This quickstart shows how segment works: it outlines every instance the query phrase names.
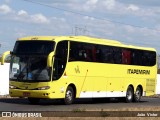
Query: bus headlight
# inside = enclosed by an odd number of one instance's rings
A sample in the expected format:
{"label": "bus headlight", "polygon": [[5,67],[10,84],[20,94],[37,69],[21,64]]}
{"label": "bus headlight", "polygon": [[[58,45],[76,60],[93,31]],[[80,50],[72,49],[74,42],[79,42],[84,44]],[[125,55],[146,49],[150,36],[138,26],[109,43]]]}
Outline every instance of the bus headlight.
{"label": "bus headlight", "polygon": [[9,85],[9,88],[12,89],[16,89],[18,87],[11,85]]}
{"label": "bus headlight", "polygon": [[45,86],[37,88],[39,90],[46,90],[50,89],[50,86]]}

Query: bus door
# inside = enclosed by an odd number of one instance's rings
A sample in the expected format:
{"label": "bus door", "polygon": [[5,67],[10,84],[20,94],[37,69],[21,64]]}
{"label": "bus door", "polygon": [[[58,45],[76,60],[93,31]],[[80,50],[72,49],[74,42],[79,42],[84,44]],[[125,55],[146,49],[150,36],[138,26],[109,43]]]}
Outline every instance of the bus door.
{"label": "bus door", "polygon": [[52,78],[53,80],[57,80],[61,77],[64,72],[66,65],[67,61],[68,49],[68,41],[62,41],[58,43],[56,49],[55,58],[53,66],[53,77]]}

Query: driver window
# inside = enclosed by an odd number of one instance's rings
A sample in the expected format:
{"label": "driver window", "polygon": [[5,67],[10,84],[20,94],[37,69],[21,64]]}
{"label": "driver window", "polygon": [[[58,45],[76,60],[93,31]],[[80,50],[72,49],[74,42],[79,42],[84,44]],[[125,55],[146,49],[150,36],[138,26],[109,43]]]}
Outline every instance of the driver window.
{"label": "driver window", "polygon": [[53,66],[54,64],[53,69],[53,80],[55,80],[59,79],[62,75],[65,69],[67,60],[68,50],[68,41],[62,41],[57,44],[55,58],[54,62]]}

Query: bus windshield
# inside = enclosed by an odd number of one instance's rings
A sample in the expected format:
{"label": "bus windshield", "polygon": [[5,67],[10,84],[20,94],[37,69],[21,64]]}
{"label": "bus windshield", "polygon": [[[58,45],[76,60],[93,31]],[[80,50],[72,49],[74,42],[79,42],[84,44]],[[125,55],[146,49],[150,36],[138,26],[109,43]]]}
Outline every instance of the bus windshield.
{"label": "bus windshield", "polygon": [[13,50],[13,54],[20,55],[48,55],[52,50],[53,52],[55,42],[51,41],[17,41]]}
{"label": "bus windshield", "polygon": [[48,54],[54,50],[54,42],[36,41],[25,41],[23,42],[17,42],[14,48],[12,58],[11,56],[10,73],[10,80],[28,82],[28,81],[33,82],[42,82],[49,81],[50,79],[50,77],[51,69],[47,67],[47,60]]}

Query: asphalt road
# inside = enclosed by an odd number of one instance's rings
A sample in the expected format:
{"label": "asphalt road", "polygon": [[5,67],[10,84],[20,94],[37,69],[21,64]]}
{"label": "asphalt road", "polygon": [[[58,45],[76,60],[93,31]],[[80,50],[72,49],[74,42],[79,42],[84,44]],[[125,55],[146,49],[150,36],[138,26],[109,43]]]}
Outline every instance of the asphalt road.
{"label": "asphalt road", "polygon": [[122,101],[119,101],[115,99],[110,99],[112,100],[107,101],[103,99],[103,100],[97,102],[93,102],[93,100],[91,99],[77,99],[74,104],[68,105],[64,105],[60,102],[56,100],[41,100],[39,104],[35,105],[33,105],[29,104],[28,100],[24,98],[0,98],[0,111],[71,111],[79,109],[87,111],[89,110],[98,111],[103,109],[104,110],[110,109],[108,110],[117,109],[122,109],[144,108],[148,108],[155,107],[160,108],[160,98],[155,98],[143,97],[139,103],[126,103]]}

